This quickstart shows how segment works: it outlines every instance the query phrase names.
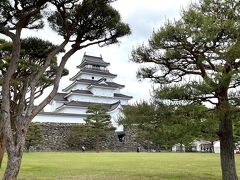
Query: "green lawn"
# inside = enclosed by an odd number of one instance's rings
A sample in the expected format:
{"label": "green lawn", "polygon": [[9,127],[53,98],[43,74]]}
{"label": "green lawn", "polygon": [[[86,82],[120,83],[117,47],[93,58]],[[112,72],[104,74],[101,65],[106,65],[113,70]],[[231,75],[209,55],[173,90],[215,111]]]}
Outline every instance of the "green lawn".
{"label": "green lawn", "polygon": [[[220,179],[220,167],[219,154],[197,153],[80,153],[46,152],[38,152],[34,153],[25,153],[24,155],[21,169],[19,179],[41,179],[48,180],[57,179],[64,180],[62,179],[81,180],[215,180]],[[6,159],[5,157],[4,166],[1,170],[0,175],[2,176],[6,163]],[[236,156],[238,167],[240,164],[240,156]],[[238,174],[240,174],[240,169],[238,169]]]}

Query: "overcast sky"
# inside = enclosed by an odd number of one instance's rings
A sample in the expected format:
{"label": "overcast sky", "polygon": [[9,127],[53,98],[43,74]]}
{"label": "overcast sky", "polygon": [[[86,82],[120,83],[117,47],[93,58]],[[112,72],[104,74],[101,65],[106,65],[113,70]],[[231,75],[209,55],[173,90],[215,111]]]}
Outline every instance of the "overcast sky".
{"label": "overcast sky", "polygon": [[111,63],[109,70],[113,73],[118,75],[115,81],[126,86],[121,92],[125,94],[133,96],[133,100],[131,102],[138,100],[150,98],[150,92],[152,88],[152,84],[147,81],[143,81],[139,82],[136,78],[136,73],[139,66],[129,61],[132,49],[137,46],[145,42],[146,43],[154,30],[158,30],[160,26],[164,24],[167,19],[179,18],[181,9],[186,7],[192,1],[188,0],[119,0],[112,4],[120,13],[122,17],[123,22],[128,23],[131,29],[132,33],[131,35],[120,39],[121,43],[118,45],[113,45],[103,48],[93,47],[83,50],[72,58],[67,65],[67,67],[71,67],[71,74],[76,73],[76,69],[73,68],[78,64],[79,64],[84,52],[85,52],[89,55],[97,55],[97,56],[101,54],[104,60]]}
{"label": "overcast sky", "polygon": [[[129,61],[130,54],[133,48],[145,42],[146,43],[154,30],[158,30],[160,26],[169,19],[179,19],[181,9],[187,7],[192,0],[118,0],[112,4],[120,13],[122,17],[122,21],[129,24],[132,32],[131,36],[124,37],[120,39],[121,43],[117,45],[112,45],[107,47],[101,48],[97,46],[94,46],[84,49],[72,56],[66,66],[70,73],[68,77],[66,77],[61,80],[60,91],[70,83],[69,78],[76,74],[79,70],[75,67],[80,64],[84,53],[88,55],[98,56],[102,55],[104,60],[111,63],[109,68],[110,72],[118,75],[115,82],[125,85],[125,88],[120,91],[124,94],[133,96],[132,102],[138,101],[142,99],[148,100],[150,97],[150,92],[152,88],[152,84],[150,82],[146,81],[139,82],[136,78],[136,73],[139,66]],[[40,30],[36,32],[23,31],[23,37],[32,36],[37,36],[55,43],[60,43],[59,38],[56,34],[46,27],[45,30]]]}

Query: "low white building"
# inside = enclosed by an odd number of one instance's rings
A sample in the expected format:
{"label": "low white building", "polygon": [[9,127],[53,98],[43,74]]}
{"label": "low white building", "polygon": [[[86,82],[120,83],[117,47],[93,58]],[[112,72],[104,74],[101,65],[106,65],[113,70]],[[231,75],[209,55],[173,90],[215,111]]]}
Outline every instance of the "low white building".
{"label": "low white building", "polygon": [[[213,148],[214,148],[214,152],[216,153],[220,153],[220,141],[216,141],[213,143],[213,147],[212,147],[212,143],[210,141],[202,140],[194,140],[191,144],[191,149],[187,149],[190,151],[197,152],[211,152],[212,148]],[[176,144],[172,147],[172,151],[176,152],[181,150],[181,144],[179,143],[177,144]],[[185,145],[182,145],[182,150],[184,151],[186,150]]]}
{"label": "low white building", "polygon": [[202,140],[196,140],[192,142],[192,151],[203,152],[211,152],[212,148],[212,143],[210,141]]}
{"label": "low white building", "polygon": [[[180,143],[176,144],[174,146],[172,146],[172,150],[173,152],[179,152],[182,151],[185,152],[185,145],[184,144],[181,145]],[[182,146],[182,147],[181,147]]]}
{"label": "low white building", "polygon": [[76,67],[80,70],[70,79],[71,83],[67,87],[63,89],[63,92],[59,92],[50,103],[51,107],[51,112],[41,112],[34,118],[33,122],[45,122],[68,123],[85,123],[84,119],[86,116],[86,112],[89,105],[94,104],[102,104],[108,111],[111,116],[111,120],[114,127],[116,127],[116,131],[120,132],[123,131],[123,127],[118,125],[117,120],[121,114],[121,110],[123,107],[128,105],[128,101],[133,97],[123,94],[119,91],[125,87],[125,86],[114,82],[114,78],[118,76],[109,72],[108,67],[110,63],[105,62],[102,57],[98,57],[86,55],[84,55],[81,64]]}
{"label": "low white building", "polygon": [[216,153],[220,153],[220,141],[215,141],[214,144],[214,152]]}

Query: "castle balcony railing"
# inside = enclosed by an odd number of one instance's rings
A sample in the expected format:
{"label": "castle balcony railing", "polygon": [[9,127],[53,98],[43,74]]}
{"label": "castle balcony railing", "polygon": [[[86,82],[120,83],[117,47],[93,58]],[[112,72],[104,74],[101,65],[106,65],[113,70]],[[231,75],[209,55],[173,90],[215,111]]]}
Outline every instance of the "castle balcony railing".
{"label": "castle balcony railing", "polygon": [[89,70],[97,70],[107,72],[109,72],[109,70],[105,68],[97,67],[85,67],[82,69]]}

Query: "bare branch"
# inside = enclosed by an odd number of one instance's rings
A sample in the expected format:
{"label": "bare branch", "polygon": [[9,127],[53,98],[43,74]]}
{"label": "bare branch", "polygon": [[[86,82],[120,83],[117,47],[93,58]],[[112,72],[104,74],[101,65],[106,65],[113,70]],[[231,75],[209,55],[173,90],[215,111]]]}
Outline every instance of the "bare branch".
{"label": "bare branch", "polygon": [[64,69],[64,67],[67,61],[78,49],[70,49],[62,58],[61,63],[60,63],[58,71],[57,70],[56,76],[54,80],[53,88],[52,90],[49,94],[37,107],[33,108],[31,115],[29,113],[29,120],[32,121],[30,120],[34,117],[53,99],[57,92],[62,73]]}

